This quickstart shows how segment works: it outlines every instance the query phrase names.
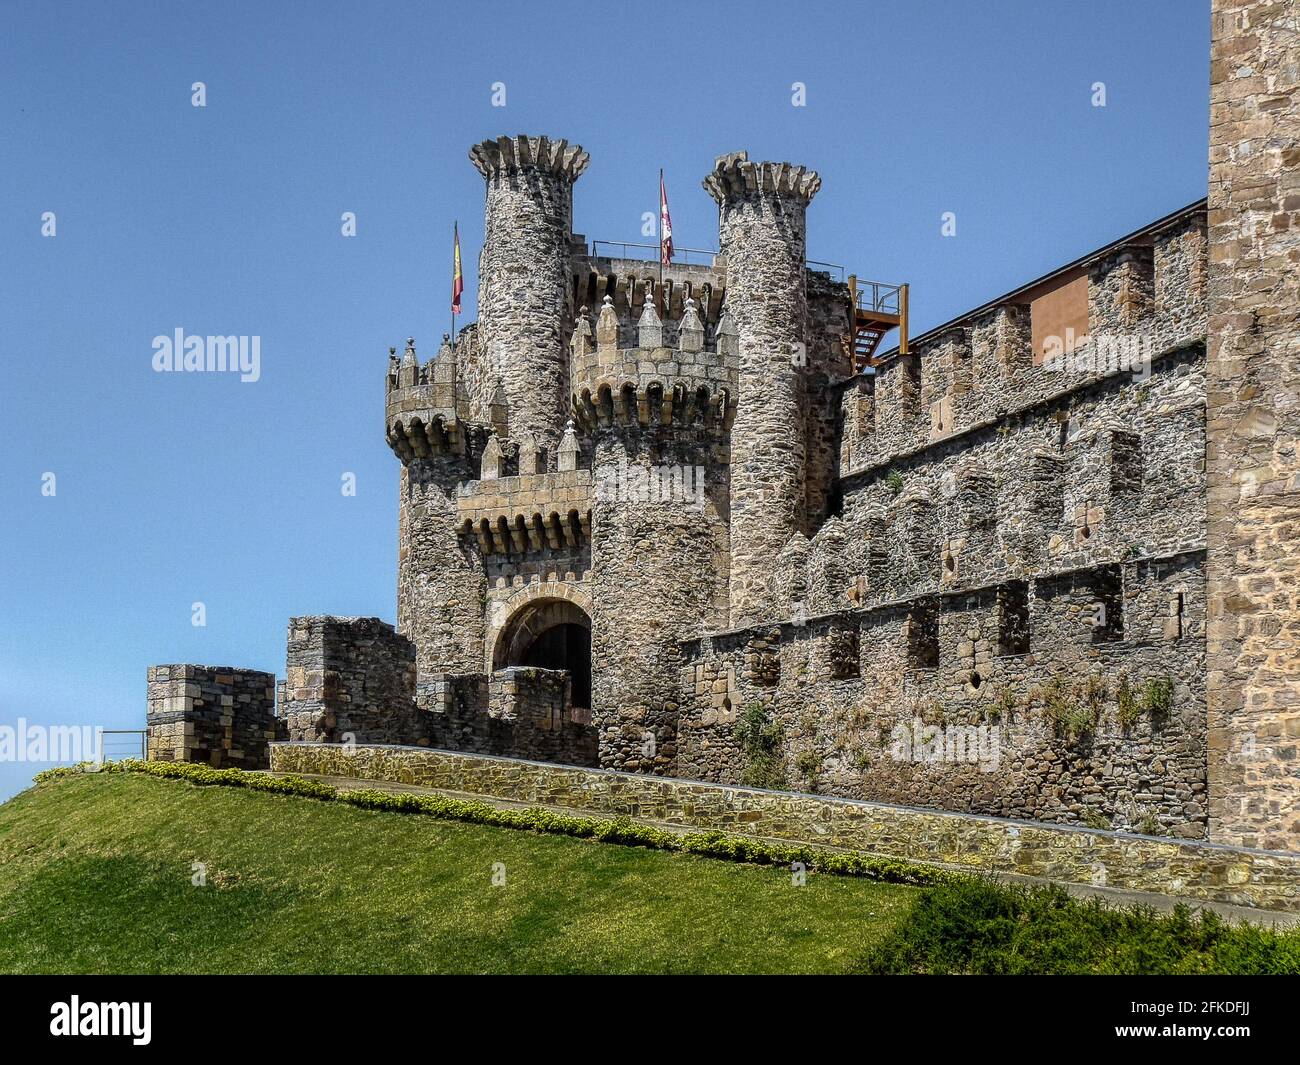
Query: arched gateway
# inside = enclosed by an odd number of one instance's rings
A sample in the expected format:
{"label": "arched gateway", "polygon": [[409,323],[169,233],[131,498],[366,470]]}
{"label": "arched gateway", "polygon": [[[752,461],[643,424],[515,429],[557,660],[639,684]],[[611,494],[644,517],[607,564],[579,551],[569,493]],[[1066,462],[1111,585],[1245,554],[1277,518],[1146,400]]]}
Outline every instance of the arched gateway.
{"label": "arched gateway", "polygon": [[573,707],[589,708],[591,704],[591,621],[586,612],[572,601],[560,598],[538,598],[527,601],[515,611],[501,628],[494,646],[492,665],[493,671],[512,666],[528,666],[569,671],[571,678],[571,696]]}

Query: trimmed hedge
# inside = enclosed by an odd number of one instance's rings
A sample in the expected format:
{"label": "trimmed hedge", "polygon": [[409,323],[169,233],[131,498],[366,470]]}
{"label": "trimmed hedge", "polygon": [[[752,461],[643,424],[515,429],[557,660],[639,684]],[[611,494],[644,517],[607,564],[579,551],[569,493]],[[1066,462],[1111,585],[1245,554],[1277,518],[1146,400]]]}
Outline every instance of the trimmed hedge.
{"label": "trimmed hedge", "polygon": [[385,792],[374,788],[343,791],[324,783],[294,775],[276,776],[237,769],[219,769],[192,763],[127,760],[104,763],[96,769],[85,765],[53,768],[35,776],[39,784],[83,772],[127,772],[184,781],[200,786],[228,786],[343,803],[370,810],[431,816],[439,819],[561,835],[623,845],[687,853],[746,864],[790,866],[800,862],[807,870],[884,882],[928,886],[972,879],[968,875],[852,851],[830,851],[803,845],[778,843],[716,831],[679,833],[633,821],[628,817],[600,818],[567,814],[538,807],[500,808],[483,801],[440,796]]}
{"label": "trimmed hedge", "polygon": [[1010,886],[972,880],[938,886],[921,893],[908,919],[858,959],[853,971],[869,974],[1082,975],[1271,975],[1300,973],[1300,928],[1278,931],[1245,923],[1227,923],[1211,910],[1194,913],[1182,904],[1166,915],[1145,906],[1115,908],[1096,898],[1077,900],[1058,886]]}

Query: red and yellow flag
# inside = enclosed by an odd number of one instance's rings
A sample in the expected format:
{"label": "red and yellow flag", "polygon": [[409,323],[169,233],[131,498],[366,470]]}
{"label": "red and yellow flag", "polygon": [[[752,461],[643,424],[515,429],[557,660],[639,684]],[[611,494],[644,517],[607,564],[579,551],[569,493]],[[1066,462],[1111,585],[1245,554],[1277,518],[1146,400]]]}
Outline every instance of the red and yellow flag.
{"label": "red and yellow flag", "polygon": [[458,222],[454,226],[454,266],[452,290],[452,315],[461,313],[461,298],[464,286],[462,273],[461,254],[458,231]]}

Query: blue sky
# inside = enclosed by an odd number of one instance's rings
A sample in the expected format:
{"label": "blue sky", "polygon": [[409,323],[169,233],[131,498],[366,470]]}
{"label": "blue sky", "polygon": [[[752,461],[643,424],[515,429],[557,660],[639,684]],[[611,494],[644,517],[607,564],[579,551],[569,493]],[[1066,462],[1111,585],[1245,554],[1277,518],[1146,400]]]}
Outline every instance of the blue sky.
{"label": "blue sky", "polygon": [[[4,366],[0,424],[0,722],[143,727],[146,665],[177,660],[283,671],[286,619],[301,613],[395,616],[397,462],[383,442],[382,408],[387,349],[413,334],[424,357],[447,328],[451,225],[459,218],[466,266],[465,324],[473,320],[484,186],[465,156],[470,143],[498,134],[542,133],[582,143],[592,160],[575,193],[575,228],[590,239],[639,240],[642,213],[657,210],[657,169],[665,168],[678,246],[716,248],[716,209],[699,184],[716,155],[735,150],[817,168],[824,185],[809,214],[809,255],[876,279],[911,282],[914,332],[930,327],[1206,194],[1209,4],[1197,2],[765,3],[578,5],[541,3],[8,3],[0,46],[0,247],[6,291],[0,309]],[[180,327],[191,333],[260,335],[262,378],[152,372],[152,339]],[[38,766],[0,763],[0,799],[20,790]],[[356,212],[357,236],[340,235],[342,212]],[[940,236],[942,213],[956,213],[957,236]],[[206,83],[206,108],[191,106],[193,82]],[[806,107],[791,106],[793,82],[806,85]],[[55,213],[57,236],[41,236],[43,213]],[[192,603],[206,604],[206,626],[191,625]],[[506,84],[506,107],[492,107],[493,83]],[[340,493],[343,473],[356,474],[356,497]],[[1106,107],[1092,106],[1094,82],[1105,83]],[[58,494],[42,495],[42,475],[53,472]]]}

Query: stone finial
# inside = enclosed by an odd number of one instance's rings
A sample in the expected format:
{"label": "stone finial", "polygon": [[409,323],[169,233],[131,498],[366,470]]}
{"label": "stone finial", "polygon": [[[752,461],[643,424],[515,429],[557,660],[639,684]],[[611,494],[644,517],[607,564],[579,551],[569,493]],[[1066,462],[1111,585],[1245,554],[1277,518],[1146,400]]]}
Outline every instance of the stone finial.
{"label": "stone finial", "polygon": [[572,357],[580,358],[590,354],[593,348],[593,336],[588,313],[588,307],[585,305],[579,310],[571,340],[570,349]]}
{"label": "stone finial", "polygon": [[418,384],[419,378],[419,365],[413,338],[408,337],[405,349],[401,358],[399,373],[399,387],[405,387]]}
{"label": "stone finial", "polygon": [[713,171],[703,180],[703,186],[719,205],[760,195],[766,195],[796,199],[806,205],[813,199],[821,185],[821,179],[815,171],[785,162],[749,162],[747,151],[741,151],[717,157]]}
{"label": "stone finial", "polygon": [[651,286],[648,285],[644,307],[638,323],[638,347],[645,349],[659,348],[663,346],[663,334],[662,323],[655,307],[655,302]]}
{"label": "stone finial", "polygon": [[449,334],[444,333],[439,350],[432,365],[432,380],[438,384],[449,384],[454,385],[456,381],[456,357],[454,348]]}
{"label": "stone finial", "polygon": [[503,384],[499,380],[495,387],[490,408],[490,417],[494,433],[499,436],[505,436],[508,429],[508,404]]}
{"label": "stone finial", "polygon": [[502,459],[502,451],[497,438],[494,434],[488,440],[482,454],[480,479],[485,481],[496,479],[500,476],[500,470]]}
{"label": "stone finial", "polygon": [[520,436],[518,444],[519,446],[518,459],[520,475],[528,475],[543,472],[539,467],[539,450],[535,436],[531,432],[525,431]]}
{"label": "stone finial", "polygon": [[688,297],[685,302],[685,309],[679,328],[679,349],[684,352],[697,352],[702,351],[704,343],[704,329],[703,324],[695,308],[695,302],[693,298]]}
{"label": "stone finial", "polygon": [[554,141],[544,136],[532,137],[521,134],[515,137],[504,136],[479,143],[469,149],[469,159],[487,180],[502,173],[527,169],[547,171],[573,182],[584,172],[590,156],[578,145],[571,145],[564,139]]}
{"label": "stone finial", "polygon": [[562,472],[576,470],[577,466],[578,445],[576,437],[574,421],[570,418],[567,423],[559,448],[558,457],[558,470]]}
{"label": "stone finial", "polygon": [[739,351],[738,342],[738,331],[728,311],[725,308],[719,321],[716,332],[717,351],[719,355],[738,355]]}
{"label": "stone finial", "polygon": [[597,321],[596,334],[598,351],[617,350],[619,339],[619,321],[610,296],[606,295]]}

